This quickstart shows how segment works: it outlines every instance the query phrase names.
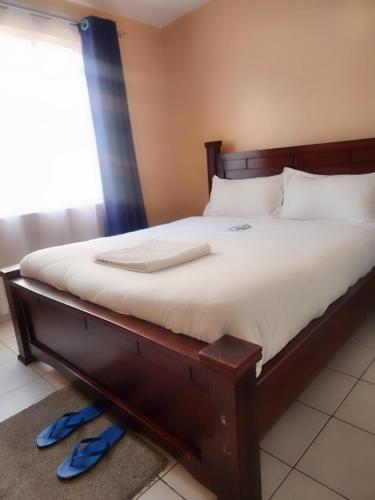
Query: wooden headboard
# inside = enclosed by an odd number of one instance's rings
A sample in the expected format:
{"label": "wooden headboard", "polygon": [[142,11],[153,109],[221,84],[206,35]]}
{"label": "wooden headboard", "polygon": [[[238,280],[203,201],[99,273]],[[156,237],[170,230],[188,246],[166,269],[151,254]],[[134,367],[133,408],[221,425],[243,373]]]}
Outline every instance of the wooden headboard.
{"label": "wooden headboard", "polygon": [[229,153],[221,152],[222,141],[212,141],[206,143],[209,189],[211,189],[213,175],[229,179],[241,179],[255,177],[275,175],[281,173],[286,166],[312,173],[323,174],[359,174],[375,172],[375,138],[357,140],[279,148]]}

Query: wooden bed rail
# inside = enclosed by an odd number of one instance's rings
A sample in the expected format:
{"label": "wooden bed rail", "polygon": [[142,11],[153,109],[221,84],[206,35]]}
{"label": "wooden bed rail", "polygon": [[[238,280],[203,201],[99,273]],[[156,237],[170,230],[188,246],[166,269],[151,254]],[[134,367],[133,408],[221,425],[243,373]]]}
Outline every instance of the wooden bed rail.
{"label": "wooden bed rail", "polygon": [[21,360],[25,365],[37,359],[50,364],[69,377],[77,386],[106,399],[116,414],[120,414],[128,424],[165,447],[200,481],[217,494],[219,500],[261,500],[260,465],[257,430],[256,393],[256,363],[261,359],[261,348],[254,344],[226,335],[210,345],[185,336],[173,334],[165,329],[134,318],[124,316],[84,301],[34,280],[22,278],[17,265],[0,271],[4,280]]}
{"label": "wooden bed rail", "polygon": [[[60,291],[50,286],[35,280],[21,277],[19,265],[15,265],[7,268],[0,269],[0,277],[3,277],[6,291],[7,292],[7,285],[19,288],[21,295],[27,291],[33,292],[34,297],[38,296],[44,300],[57,302],[63,306],[67,306],[81,313],[87,318],[93,318],[104,323],[113,325],[116,328],[125,329],[129,331],[153,342],[158,345],[174,351],[178,354],[190,357],[194,362],[199,362],[199,353],[208,343],[192,338],[174,334],[162,327],[136,318],[112,311],[108,309],[80,299],[66,292]],[[13,318],[12,310],[13,304],[12,294],[7,293],[9,305],[12,318]]]}

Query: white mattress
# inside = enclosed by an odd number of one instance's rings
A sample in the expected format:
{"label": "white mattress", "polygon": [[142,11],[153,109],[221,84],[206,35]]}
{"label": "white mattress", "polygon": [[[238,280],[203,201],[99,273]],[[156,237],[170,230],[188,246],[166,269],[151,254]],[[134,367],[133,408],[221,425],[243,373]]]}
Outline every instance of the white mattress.
{"label": "white mattress", "polygon": [[[194,217],[125,235],[94,240],[41,250],[26,256],[21,263],[21,274],[41,281],[118,312],[144,319],[165,327],[176,333],[182,333],[211,343],[225,333],[259,344],[263,347],[262,363],[267,362],[285,346],[295,335],[313,319],[322,315],[330,304],[343,294],[375,266],[375,224],[355,224],[325,221],[295,221],[272,218]],[[137,244],[150,238],[190,242],[208,242],[212,248],[212,254],[179,266],[149,274],[144,274],[103,266],[93,262],[93,256],[100,252],[120,249],[125,246]],[[229,231],[230,226],[249,223],[253,228],[246,231]]]}

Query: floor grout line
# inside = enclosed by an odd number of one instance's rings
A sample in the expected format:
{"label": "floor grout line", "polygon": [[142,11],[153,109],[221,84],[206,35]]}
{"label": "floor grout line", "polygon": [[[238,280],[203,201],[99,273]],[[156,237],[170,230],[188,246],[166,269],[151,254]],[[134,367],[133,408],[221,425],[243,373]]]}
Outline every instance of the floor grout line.
{"label": "floor grout line", "polygon": [[307,403],[303,402],[299,400],[294,401],[305,406],[309,408],[319,412],[326,416],[331,417],[333,414],[327,412],[317,408]]}
{"label": "floor grout line", "polygon": [[[343,495],[343,494],[336,491],[322,482],[297,468],[298,464],[313,443],[331,420],[336,420],[348,425],[356,429],[367,433],[371,435],[371,436],[375,436],[375,434],[368,430],[346,421],[338,417],[333,414],[329,414],[313,407],[313,406],[301,402],[303,405],[320,412],[329,417],[327,421],[317,435],[313,439],[313,440],[308,446],[300,457],[295,464],[296,465],[291,465],[272,453],[260,447],[260,450],[275,459],[287,466],[291,469],[280,484],[279,487],[284,482],[293,470],[295,470],[303,474],[326,487],[344,498],[348,498]],[[277,490],[276,489],[270,498],[271,499]],[[362,381],[358,378],[358,382]],[[350,395],[348,394],[344,399]]]}
{"label": "floor grout line", "polygon": [[291,468],[291,469],[272,494],[269,498],[269,500],[272,500],[276,494],[281,488],[288,478],[293,472],[294,471],[299,473],[307,477],[313,481],[319,484],[325,488],[328,489],[338,495],[345,500],[351,500],[351,499],[343,495],[315,478],[299,470],[294,467]]}
{"label": "floor grout line", "polygon": [[[368,430],[351,423],[337,416],[336,413],[338,411],[339,407],[337,409],[334,414],[330,414],[317,409],[309,404],[298,401],[300,403],[312,409],[320,412],[326,415],[327,416],[349,425],[359,430],[361,430],[375,436],[375,432],[372,432]],[[366,381],[358,378],[358,382],[368,382]],[[271,454],[269,452],[261,448],[261,449],[269,454]],[[279,457],[278,460],[280,460]]]}
{"label": "floor grout line", "polygon": [[[327,426],[331,420],[339,420],[358,429],[373,435],[372,433],[335,417],[336,413],[358,384],[362,378],[356,378],[356,381],[353,386],[348,393],[339,404],[332,415],[311,406],[305,403],[299,402],[312,409],[313,409],[322,413],[329,417],[327,421],[316,435],[311,442],[306,448],[300,457],[297,461],[293,467],[283,461],[275,457],[276,458],[283,463],[291,467],[291,469],[271,496],[270,499],[272,499],[278,490],[279,490],[286,480],[291,474],[294,469],[325,487],[329,489],[347,500],[351,500],[349,498],[344,496],[340,493],[323,483],[316,479],[301,471],[297,467],[298,465],[311,447]],[[362,373],[361,376],[362,377],[374,361],[373,359],[371,362]],[[350,376],[354,379],[356,377]]]}
{"label": "floor grout line", "polygon": [[161,481],[166,485],[179,496],[184,500],[188,500],[184,497],[183,497],[181,493],[180,493],[168,483],[161,478],[160,477],[160,481]]}
{"label": "floor grout line", "polygon": [[[326,414],[330,416],[329,417],[327,421],[323,426],[322,428],[314,438],[313,440],[303,453],[296,463],[295,468],[318,437],[326,427],[330,421],[334,418],[336,413],[351,394],[355,388],[361,380],[361,378],[357,378],[356,381],[352,387],[347,394],[339,404],[335,410],[332,414]],[[362,373],[361,375],[362,377],[372,363],[374,361],[371,361],[371,362]],[[308,406],[310,405],[305,405]],[[320,411],[322,410],[317,410]],[[341,419],[336,419],[339,420]]]}
{"label": "floor grout line", "polygon": [[[313,439],[293,466],[266,450],[260,447],[262,451],[285,465],[290,469],[286,475],[274,491],[269,498],[272,499],[292,473],[295,471],[307,477],[338,495],[343,499],[350,500],[350,499],[319,480],[302,471],[297,468],[303,458],[332,420],[336,420],[369,434],[375,436],[372,432],[344,420],[336,416],[337,413],[344,403],[350,396],[360,382],[366,382],[375,386],[375,383],[362,378],[366,372],[375,361],[375,356],[358,378],[341,370],[328,366],[326,368],[355,379],[355,383],[348,393],[338,405],[332,414],[296,399],[295,401],[328,417],[327,421]],[[143,496],[146,492],[160,481],[163,483],[181,498],[186,500],[180,492],[173,487],[166,481],[162,479],[180,463],[177,462],[162,475],[157,475],[155,479],[142,493],[138,498],[141,500]],[[43,379],[52,388],[56,390],[59,389],[44,377],[49,373],[41,374],[31,368],[37,376],[33,379],[1,395],[0,398],[13,392],[39,379]],[[17,353],[7,345],[3,341],[15,338],[14,334],[0,339],[0,343],[17,357]],[[348,339],[347,342],[374,350],[375,351],[374,347]],[[371,321],[370,324],[375,324]]]}
{"label": "floor grout line", "polygon": [[26,366],[17,359],[18,353],[13,350],[2,341],[0,339],[0,343],[7,349],[15,356],[13,360],[8,361],[1,365],[3,367],[7,365],[7,364],[11,364],[15,361],[19,362],[23,367],[31,369],[35,377],[26,382],[11,390],[1,394],[0,397],[7,395],[27,385],[32,382],[36,381],[37,379],[41,379],[50,386],[53,390],[59,390],[63,387],[58,387],[51,382],[46,377],[49,373],[53,373],[54,369],[46,373],[42,374],[38,373],[31,365]]}
{"label": "floor grout line", "polygon": [[157,484],[160,480],[160,479],[157,475],[157,479],[151,480],[151,481],[148,486],[143,487],[138,493],[136,493],[132,499],[133,500],[136,498],[138,500],[142,500],[143,495],[152,487]]}
{"label": "floor grout line", "polygon": [[[296,468],[297,466],[305,454],[330,421],[335,418],[333,415],[326,414],[329,418],[318,433],[307,447],[295,464],[292,466],[281,459],[272,454],[273,453],[266,452],[274,458],[286,465],[291,469],[275,490],[270,497],[271,500],[287,479],[292,473],[294,471],[298,472],[304,475],[310,479],[318,483],[340,496],[346,500],[350,500],[350,499],[319,480],[302,471]],[[309,407],[313,409],[313,407]]]}
{"label": "floor grout line", "polygon": [[[334,417],[333,413],[332,416],[331,414],[326,422],[311,442],[304,451],[296,463],[294,467],[297,468],[298,465],[311,447],[322,433],[329,423]],[[335,412],[340,408],[343,403],[349,396],[358,383],[360,379],[358,379],[346,396],[344,398],[335,411]]]}
{"label": "floor grout line", "polygon": [[[375,386],[375,384],[371,382],[362,379],[363,376],[374,361],[375,357],[374,357],[358,378],[341,370],[327,366],[326,368],[352,378],[356,381],[348,393],[338,405],[332,414],[296,399],[297,402],[316,411],[317,411],[328,417],[326,422],[304,451],[295,464],[292,466],[283,460],[266,450],[260,447],[260,450],[287,466],[289,471],[274,491],[269,498],[272,499],[293,472],[293,470],[312,480],[336,494],[343,499],[350,500],[349,498],[307,473],[296,468],[304,456],[327,426],[331,420],[337,420],[374,436],[375,434],[367,430],[345,421],[337,417],[336,414],[346,399],[348,398],[360,381],[367,382]],[[159,476],[160,480],[166,484],[170,488],[181,497],[184,498],[181,494],[161,478],[178,465],[178,462],[162,476]],[[360,344],[356,344],[363,347],[367,347],[375,351],[375,349],[369,346],[363,346]]]}
{"label": "floor grout line", "polygon": [[[373,346],[371,346],[367,344],[361,343],[358,341],[354,340],[351,338],[346,342],[349,342],[356,345],[360,345],[358,346],[369,348],[375,350],[375,347]],[[374,324],[375,326],[375,323]]]}
{"label": "floor grout line", "polygon": [[[349,374],[343,371],[332,367],[328,365],[327,365],[323,368],[322,369],[320,373],[325,369],[339,373],[355,379],[357,379],[359,378],[351,374]],[[374,354],[374,358],[372,361],[375,359],[375,355]],[[318,373],[317,377],[319,375]]]}
{"label": "floor grout line", "polygon": [[291,474],[293,472],[294,468],[291,468],[281,482],[276,488],[269,498],[269,500],[271,500],[275,495]]}
{"label": "floor grout line", "polygon": [[[33,379],[7,392],[0,395],[0,399],[4,396],[8,395],[16,391],[21,388],[22,388],[31,383],[34,382],[39,379],[43,379],[44,378],[39,375]],[[46,380],[44,381],[49,384],[52,388],[56,390],[56,387],[51,384],[51,383]]]}
{"label": "floor grout line", "polygon": [[5,344],[4,340],[5,340],[9,337],[5,337],[7,338],[0,339],[0,343],[8,349],[12,351],[13,354],[14,352],[9,346]]}
{"label": "floor grout line", "polygon": [[350,395],[362,379],[361,378],[366,372],[373,362],[372,360],[367,367],[364,370],[361,375],[348,393],[338,406],[333,414],[333,417],[341,407],[346,400]]}
{"label": "floor grout line", "polygon": [[367,433],[368,434],[372,435],[370,436],[375,436],[375,433],[363,428],[349,422],[344,420],[343,419],[333,415],[332,418],[335,420],[339,421],[348,425],[356,429]]}
{"label": "floor grout line", "polygon": [[[328,369],[332,371],[334,371],[352,378],[358,379],[361,377],[357,377],[351,374],[349,374],[341,370],[328,366],[325,368]],[[371,362],[369,366],[375,361],[375,349],[373,349],[374,351],[374,357]],[[367,367],[365,371],[369,368]],[[361,376],[364,374],[363,372]]]}
{"label": "floor grout line", "polygon": [[360,377],[357,378],[362,379],[363,376],[370,367],[374,361],[373,359],[369,364],[364,370],[361,374]]}
{"label": "floor grout line", "polygon": [[327,426],[330,421],[334,418],[331,414],[326,422],[311,442],[304,451],[300,457],[297,461],[294,467],[298,467],[297,466],[302,459],[313,444],[321,434],[323,431]]}
{"label": "floor grout line", "polygon": [[177,460],[176,463],[173,464],[172,467],[170,467],[167,471],[163,473],[159,473],[158,476],[161,479],[166,475],[178,465],[178,464]]}
{"label": "floor grout line", "polygon": [[41,378],[50,385],[56,390],[60,390],[65,388],[66,387],[68,386],[57,387],[43,375],[40,375]]}
{"label": "floor grout line", "polygon": [[370,381],[366,379],[360,378],[359,380],[363,382],[370,383],[368,384],[375,385],[375,382]]}
{"label": "floor grout line", "polygon": [[279,461],[290,468],[294,467],[292,466],[286,462],[282,459],[276,456],[272,453],[260,447],[260,450],[267,454],[273,458]]}
{"label": "floor grout line", "polygon": [[348,497],[347,497],[341,493],[332,488],[333,487],[328,486],[319,480],[308,474],[307,473],[295,468],[292,469],[303,475],[316,482],[333,492],[338,495],[342,498],[346,500],[352,500]]}

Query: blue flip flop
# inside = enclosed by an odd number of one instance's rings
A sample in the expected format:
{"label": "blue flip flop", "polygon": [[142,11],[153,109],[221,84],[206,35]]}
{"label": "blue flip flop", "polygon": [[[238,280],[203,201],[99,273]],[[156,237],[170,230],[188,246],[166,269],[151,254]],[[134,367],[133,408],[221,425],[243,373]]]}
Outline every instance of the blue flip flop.
{"label": "blue flip flop", "polygon": [[99,437],[93,438],[87,438],[80,441],[75,445],[72,455],[63,461],[59,466],[57,470],[57,475],[59,479],[71,479],[80,476],[88,471],[103,458],[104,455],[125,435],[126,430],[123,426],[115,425],[106,429]]}
{"label": "blue flip flop", "polygon": [[95,404],[86,407],[77,412],[72,412],[64,414],[52,424],[45,428],[36,438],[36,443],[38,448],[45,448],[55,444],[68,436],[80,426],[94,419],[102,414],[104,410],[102,406]]}

